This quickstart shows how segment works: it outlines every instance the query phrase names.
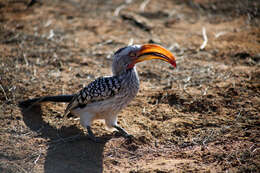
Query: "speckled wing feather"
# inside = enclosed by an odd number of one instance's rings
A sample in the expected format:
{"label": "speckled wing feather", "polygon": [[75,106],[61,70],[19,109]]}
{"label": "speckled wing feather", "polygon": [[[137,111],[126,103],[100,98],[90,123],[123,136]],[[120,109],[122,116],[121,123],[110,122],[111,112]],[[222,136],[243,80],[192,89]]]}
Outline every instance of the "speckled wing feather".
{"label": "speckled wing feather", "polygon": [[118,77],[114,76],[115,77],[101,77],[92,82],[87,86],[81,90],[80,90],[78,94],[76,94],[72,100],[68,105],[65,111],[65,115],[66,115],[72,110],[79,107],[83,107],[90,103],[101,101],[109,98],[114,96],[115,95],[119,92],[121,86],[121,82]]}

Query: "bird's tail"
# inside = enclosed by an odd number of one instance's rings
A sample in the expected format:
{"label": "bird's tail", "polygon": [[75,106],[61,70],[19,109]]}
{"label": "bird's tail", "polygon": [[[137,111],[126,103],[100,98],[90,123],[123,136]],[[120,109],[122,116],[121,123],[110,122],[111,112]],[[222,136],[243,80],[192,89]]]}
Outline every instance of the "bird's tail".
{"label": "bird's tail", "polygon": [[27,107],[33,104],[35,104],[43,102],[70,102],[73,98],[76,95],[58,95],[56,96],[47,96],[35,98],[26,100],[19,102],[19,106]]}

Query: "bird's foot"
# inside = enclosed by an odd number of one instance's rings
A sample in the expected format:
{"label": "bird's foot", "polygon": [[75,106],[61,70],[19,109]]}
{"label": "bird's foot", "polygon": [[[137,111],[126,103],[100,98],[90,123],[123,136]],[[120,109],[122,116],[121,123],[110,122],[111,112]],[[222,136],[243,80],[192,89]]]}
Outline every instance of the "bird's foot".
{"label": "bird's foot", "polygon": [[90,126],[87,126],[87,130],[89,135],[89,137],[93,142],[100,143],[104,143],[105,141],[103,139],[99,138],[96,137],[93,133]]}
{"label": "bird's foot", "polygon": [[126,131],[121,127],[117,125],[112,126],[117,129],[120,134],[124,137],[128,139],[132,139],[133,137],[133,135],[127,133],[127,131]]}

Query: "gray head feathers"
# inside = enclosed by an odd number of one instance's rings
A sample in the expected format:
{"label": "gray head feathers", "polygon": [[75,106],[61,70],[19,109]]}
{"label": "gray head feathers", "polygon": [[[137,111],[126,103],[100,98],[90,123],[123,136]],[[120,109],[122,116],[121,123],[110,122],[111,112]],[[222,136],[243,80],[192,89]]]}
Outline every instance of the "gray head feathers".
{"label": "gray head feathers", "polygon": [[119,75],[123,73],[127,70],[127,66],[132,62],[132,59],[130,55],[133,51],[133,53],[139,51],[141,47],[140,45],[132,45],[130,46],[129,46],[121,48],[115,52],[113,58],[112,69],[113,75]]}

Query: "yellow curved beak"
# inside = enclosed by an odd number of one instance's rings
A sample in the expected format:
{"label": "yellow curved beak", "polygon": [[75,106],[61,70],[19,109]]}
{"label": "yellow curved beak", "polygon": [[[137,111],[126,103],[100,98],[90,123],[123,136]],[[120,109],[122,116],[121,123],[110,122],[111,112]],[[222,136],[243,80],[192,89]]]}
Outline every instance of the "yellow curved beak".
{"label": "yellow curved beak", "polygon": [[169,51],[161,46],[154,44],[144,44],[141,48],[137,53],[137,57],[133,62],[133,67],[134,65],[134,64],[147,60],[155,59],[159,59],[165,61],[169,63],[173,66],[176,67],[176,60],[173,54]]}

